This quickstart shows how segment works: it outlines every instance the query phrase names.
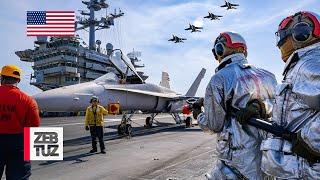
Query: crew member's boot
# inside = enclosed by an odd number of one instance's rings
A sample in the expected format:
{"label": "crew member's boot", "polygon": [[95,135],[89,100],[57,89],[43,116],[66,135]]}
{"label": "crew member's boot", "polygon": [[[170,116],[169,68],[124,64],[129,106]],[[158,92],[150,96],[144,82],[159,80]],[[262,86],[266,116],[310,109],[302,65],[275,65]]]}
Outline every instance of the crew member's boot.
{"label": "crew member's boot", "polygon": [[99,140],[100,149],[102,154],[106,154],[105,149],[105,147],[103,137],[103,127],[102,126],[98,128],[97,131],[98,136]]}
{"label": "crew member's boot", "polygon": [[94,153],[97,152],[97,140],[96,142],[97,134],[97,127],[95,126],[90,126],[90,131],[92,142],[92,150],[91,148],[90,153]]}
{"label": "crew member's boot", "polygon": [[92,150],[91,148],[90,153],[93,153],[97,152],[97,146],[96,137],[92,137]]}

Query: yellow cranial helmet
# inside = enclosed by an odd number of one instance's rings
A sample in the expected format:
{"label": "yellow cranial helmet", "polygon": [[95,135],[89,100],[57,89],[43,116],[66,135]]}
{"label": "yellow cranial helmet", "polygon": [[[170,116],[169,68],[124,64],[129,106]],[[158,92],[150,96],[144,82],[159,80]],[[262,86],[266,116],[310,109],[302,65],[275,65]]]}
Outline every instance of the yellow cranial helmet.
{"label": "yellow cranial helmet", "polygon": [[5,65],[7,66],[3,66],[1,72],[1,74],[0,75],[3,76],[11,77],[16,78],[20,80],[21,80],[21,77],[22,71],[18,66],[14,65]]}

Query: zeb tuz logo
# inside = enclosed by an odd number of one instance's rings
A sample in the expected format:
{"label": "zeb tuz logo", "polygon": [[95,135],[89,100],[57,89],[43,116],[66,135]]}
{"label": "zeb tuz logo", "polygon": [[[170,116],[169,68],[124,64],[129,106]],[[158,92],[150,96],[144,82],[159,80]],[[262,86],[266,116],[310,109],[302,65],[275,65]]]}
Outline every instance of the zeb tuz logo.
{"label": "zeb tuz logo", "polygon": [[24,128],[24,159],[25,161],[34,160],[63,160],[63,128],[61,127],[32,127],[28,128]]}

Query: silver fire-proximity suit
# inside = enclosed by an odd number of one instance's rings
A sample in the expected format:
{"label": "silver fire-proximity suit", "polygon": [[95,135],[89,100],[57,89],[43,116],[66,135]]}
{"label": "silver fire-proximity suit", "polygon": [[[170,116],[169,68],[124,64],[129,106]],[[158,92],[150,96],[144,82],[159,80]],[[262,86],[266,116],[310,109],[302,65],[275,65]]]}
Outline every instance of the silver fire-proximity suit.
{"label": "silver fire-proximity suit", "polygon": [[[286,63],[283,83],[277,87],[275,98],[276,102],[273,108],[273,116],[272,120],[284,127],[291,132],[300,133],[300,136],[304,143],[315,152],[320,153],[320,67],[320,42],[295,51],[289,58]],[[262,169],[265,173],[281,179],[320,179],[320,163],[318,162],[310,163],[305,159],[292,152],[292,143],[288,141],[270,135],[270,137],[262,142],[261,149],[263,151],[262,164]]]}
{"label": "silver fire-proximity suit", "polygon": [[217,164],[212,171],[207,177],[209,179],[235,179],[244,177],[248,179],[262,179],[262,173],[260,169],[261,159],[260,144],[263,138],[261,133],[257,128],[246,125],[241,125],[234,116],[234,109],[244,108],[250,100],[256,99],[265,100],[272,100],[275,88],[277,83],[274,75],[267,71],[247,64],[245,56],[241,53],[237,53],[228,56],[223,59],[216,70],[216,74],[212,78],[207,87],[204,100],[204,112],[198,116],[198,122],[200,127],[205,131],[209,131],[217,133],[217,147],[218,159]]}

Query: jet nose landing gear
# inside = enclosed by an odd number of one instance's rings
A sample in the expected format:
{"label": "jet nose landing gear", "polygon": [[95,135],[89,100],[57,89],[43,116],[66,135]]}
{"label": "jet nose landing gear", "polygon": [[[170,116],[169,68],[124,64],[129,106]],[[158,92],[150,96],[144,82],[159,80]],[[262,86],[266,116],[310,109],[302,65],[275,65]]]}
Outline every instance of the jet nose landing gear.
{"label": "jet nose landing gear", "polygon": [[118,126],[118,135],[124,135],[130,138],[131,138],[132,133],[132,129],[131,122],[132,122],[131,117],[134,115],[130,113],[129,118],[125,113],[122,118],[121,122]]}
{"label": "jet nose landing gear", "polygon": [[126,124],[122,123],[124,124],[120,123],[122,124],[118,125],[118,135],[125,135],[129,137],[131,137],[132,132],[132,128],[131,124]]}

